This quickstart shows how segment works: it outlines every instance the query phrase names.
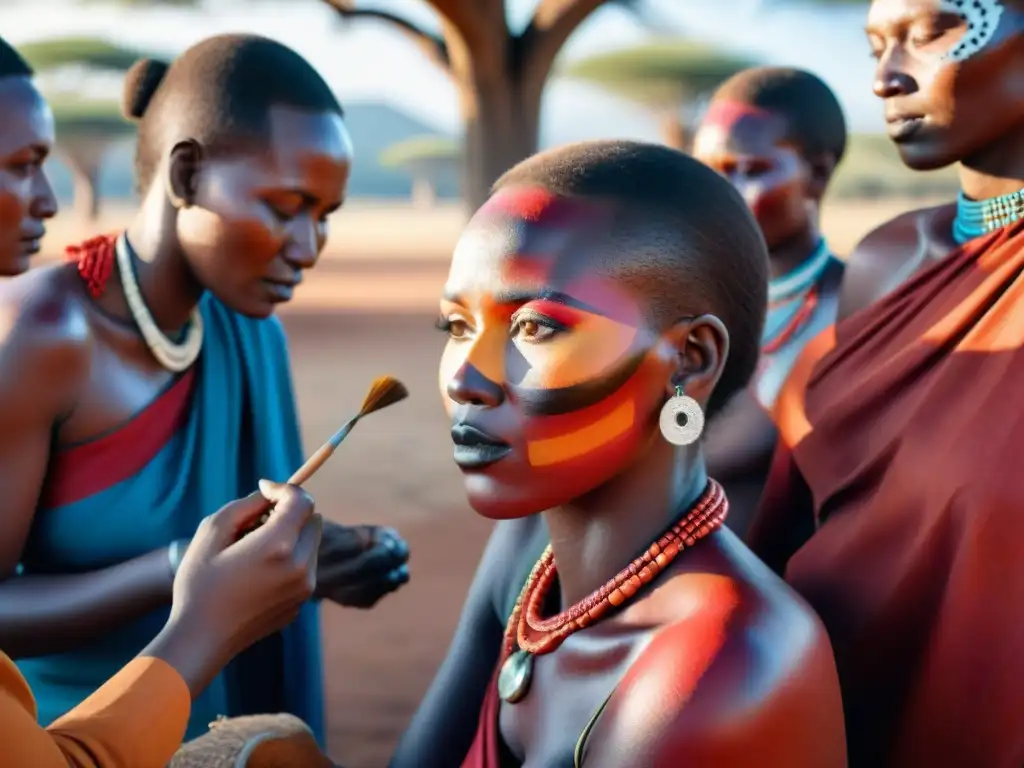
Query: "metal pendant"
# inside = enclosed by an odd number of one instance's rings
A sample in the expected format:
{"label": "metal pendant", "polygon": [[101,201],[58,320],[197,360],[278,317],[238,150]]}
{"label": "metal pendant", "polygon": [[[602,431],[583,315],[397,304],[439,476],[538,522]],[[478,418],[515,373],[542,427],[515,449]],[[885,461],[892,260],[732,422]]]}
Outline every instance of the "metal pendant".
{"label": "metal pendant", "polygon": [[504,662],[499,673],[498,682],[498,689],[499,697],[507,703],[514,704],[520,701],[527,695],[532,681],[533,667],[534,660],[532,655],[518,648]]}

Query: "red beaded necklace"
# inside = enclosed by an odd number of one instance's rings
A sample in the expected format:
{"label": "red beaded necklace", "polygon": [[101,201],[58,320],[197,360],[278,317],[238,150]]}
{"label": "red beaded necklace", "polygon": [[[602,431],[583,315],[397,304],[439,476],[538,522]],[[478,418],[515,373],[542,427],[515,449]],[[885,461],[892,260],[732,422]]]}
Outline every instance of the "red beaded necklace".
{"label": "red beaded necklace", "polygon": [[90,239],[77,246],[67,246],[66,251],[66,257],[77,264],[78,271],[85,283],[90,295],[94,298],[99,298],[104,292],[113,270],[115,259],[114,251],[116,235],[102,235]]}
{"label": "red beaded necklace", "polygon": [[582,600],[554,616],[545,618],[541,613],[558,575],[552,548],[547,548],[533,569],[516,603],[507,625],[504,640],[503,657],[498,683],[500,697],[511,703],[521,700],[528,690],[532,673],[532,656],[553,652],[572,634],[598,621],[609,611],[622,605],[653,580],[683,551],[721,526],[728,512],[728,503],[721,485],[710,479],[707,488],[698,501],[683,518],[676,523],[641,555],[600,588]]}
{"label": "red beaded necklace", "polygon": [[762,344],[761,349],[762,354],[773,354],[788,342],[803,326],[809,319],[815,310],[818,300],[818,288],[814,285],[802,301],[801,307],[785,327],[771,340]]}

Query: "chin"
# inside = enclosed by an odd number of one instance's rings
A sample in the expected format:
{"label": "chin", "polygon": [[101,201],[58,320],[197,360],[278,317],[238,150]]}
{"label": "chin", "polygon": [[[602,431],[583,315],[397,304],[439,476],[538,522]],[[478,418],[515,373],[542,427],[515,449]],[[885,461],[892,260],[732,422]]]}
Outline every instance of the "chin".
{"label": "chin", "polygon": [[[464,475],[464,484],[468,502],[475,512],[483,517],[494,520],[506,520],[523,518],[538,514],[580,498],[600,487],[606,482],[607,478],[592,478],[592,482],[570,484],[564,481],[564,474],[559,478],[544,478],[532,483],[521,477],[507,481],[499,480],[484,473],[473,473]],[[576,480],[584,480],[586,475],[578,474]]]}
{"label": "chin", "polygon": [[896,144],[897,150],[904,165],[914,171],[929,171],[941,169],[959,162],[961,158],[944,147],[924,143],[907,142]]}

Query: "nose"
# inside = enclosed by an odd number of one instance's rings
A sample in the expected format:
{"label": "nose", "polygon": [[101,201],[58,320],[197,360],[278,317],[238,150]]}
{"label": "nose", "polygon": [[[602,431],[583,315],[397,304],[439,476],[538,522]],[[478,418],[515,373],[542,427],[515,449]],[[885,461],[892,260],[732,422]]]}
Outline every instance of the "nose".
{"label": "nose", "polygon": [[322,223],[316,220],[310,215],[296,216],[290,223],[289,230],[289,243],[286,253],[286,259],[299,269],[310,269],[316,264],[325,240]]}
{"label": "nose", "polygon": [[916,90],[916,84],[911,76],[907,74],[902,65],[903,56],[899,48],[892,48],[880,57],[876,68],[873,89],[874,94],[880,98],[886,99],[898,96],[908,95]]}
{"label": "nose", "polygon": [[40,170],[36,176],[33,186],[33,196],[29,211],[33,218],[41,220],[49,219],[55,216],[58,210],[58,204],[51,184],[45,170]]}
{"label": "nose", "polygon": [[497,407],[504,402],[504,391],[501,385],[489,379],[470,362],[466,362],[459,369],[446,386],[447,395],[455,402],[462,405],[474,405],[486,407]]}

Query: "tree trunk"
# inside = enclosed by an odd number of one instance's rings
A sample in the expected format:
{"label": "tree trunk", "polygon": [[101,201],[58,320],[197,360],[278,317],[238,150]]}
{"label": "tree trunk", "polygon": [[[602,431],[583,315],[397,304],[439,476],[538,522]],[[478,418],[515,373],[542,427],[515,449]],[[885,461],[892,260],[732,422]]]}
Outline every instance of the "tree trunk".
{"label": "tree trunk", "polygon": [[679,114],[674,112],[663,115],[660,122],[662,139],[663,143],[672,148],[685,152],[689,150],[687,131]]}
{"label": "tree trunk", "polygon": [[430,209],[434,207],[436,202],[436,192],[434,186],[428,178],[422,176],[414,177],[412,184],[411,199],[413,207],[420,209]]}
{"label": "tree trunk", "polygon": [[473,71],[453,74],[459,91],[461,110],[465,128],[463,174],[465,199],[471,210],[475,210],[487,199],[492,185],[504,172],[538,150],[540,108],[544,79],[537,82],[536,76],[528,77],[510,68],[496,69],[489,72]]}
{"label": "tree trunk", "polygon": [[100,199],[98,191],[99,166],[83,167],[76,163],[70,163],[73,179],[73,211],[76,217],[88,222],[92,222],[98,219],[100,210]]}
{"label": "tree trunk", "polygon": [[103,160],[106,150],[109,146],[109,140],[105,137],[87,135],[83,136],[71,136],[59,141],[58,147],[73,177],[73,213],[83,221],[93,222],[99,217],[101,202],[98,189],[98,183]]}

